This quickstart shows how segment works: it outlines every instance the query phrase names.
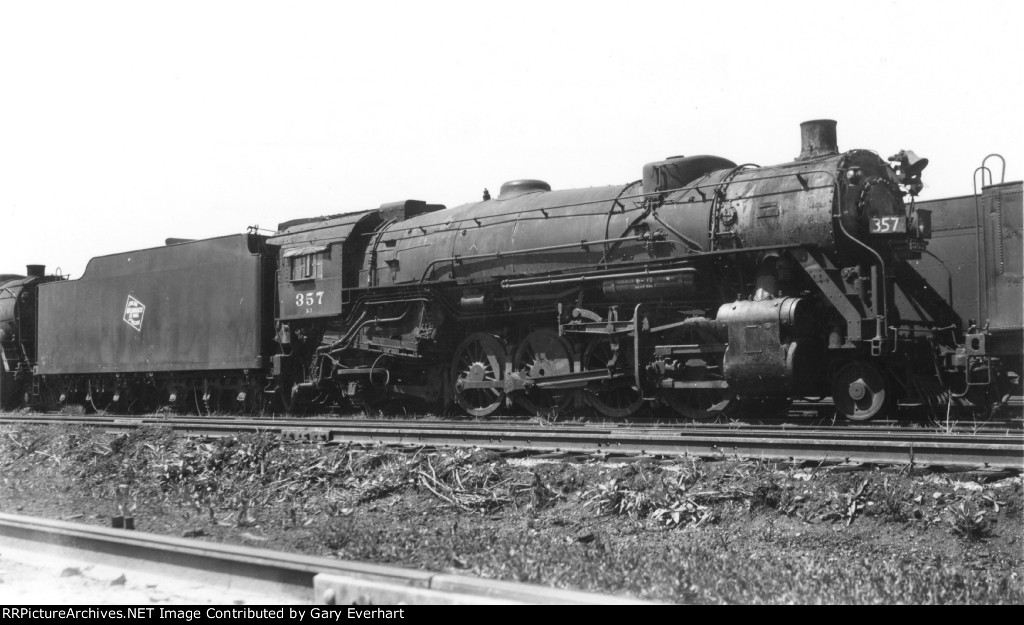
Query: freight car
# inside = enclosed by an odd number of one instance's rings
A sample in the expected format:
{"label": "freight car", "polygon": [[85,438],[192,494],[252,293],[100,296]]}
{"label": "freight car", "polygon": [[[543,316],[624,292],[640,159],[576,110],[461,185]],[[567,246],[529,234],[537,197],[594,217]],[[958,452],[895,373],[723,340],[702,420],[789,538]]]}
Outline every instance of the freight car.
{"label": "freight car", "polygon": [[[744,406],[775,411],[795,397],[832,396],[839,415],[864,421],[896,406],[937,412],[955,400],[987,411],[1019,383],[1020,352],[1020,223],[1020,184],[984,188],[978,206],[996,201],[1008,218],[973,220],[978,260],[998,248],[1000,273],[970,282],[950,260],[962,249],[928,249],[961,205],[916,203],[926,160],[904,150],[886,161],[866,150],[838,152],[834,121],[818,120],[801,125],[801,154],[792,162],[764,168],[712,156],[675,157],[645,165],[640,180],[626,185],[554,191],[541,180],[517,180],[504,184],[497,196],[450,209],[414,199],[386,204],[374,210],[284,223],[273,237],[244,236],[187,243],[93,260],[83,279],[29,285],[39,293],[37,346],[5,361],[6,406],[23,399],[48,406],[71,401],[115,407],[167,403],[192,404],[201,411],[230,400],[257,408],[269,397],[291,412],[349,403],[372,404],[392,396],[413,397],[485,418],[512,404],[542,414],[589,407],[604,416],[629,417],[649,406],[666,405],[684,417],[702,419]],[[956,293],[981,292],[977,312],[965,311]]]}
{"label": "freight car", "polygon": [[1005,404],[1009,390],[1018,393],[1024,353],[1024,265],[1022,258],[1024,227],[1024,183],[1005,181],[1005,162],[999,183],[994,182],[992,172],[984,163],[975,172],[975,194],[918,203],[919,209],[930,211],[932,236],[926,253],[905,268],[909,283],[916,284],[930,300],[930,327],[946,332],[950,338],[935,341],[946,384],[930,402],[959,400],[984,411]]}

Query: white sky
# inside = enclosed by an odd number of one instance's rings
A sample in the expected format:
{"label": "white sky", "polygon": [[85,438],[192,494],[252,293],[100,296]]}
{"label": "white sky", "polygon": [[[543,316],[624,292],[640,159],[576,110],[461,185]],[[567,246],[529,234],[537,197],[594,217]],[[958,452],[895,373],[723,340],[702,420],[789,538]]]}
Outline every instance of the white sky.
{"label": "white sky", "polygon": [[414,198],[453,206],[479,198],[484,186],[495,192],[505,180],[525,177],[546,179],[555,189],[625,183],[640,178],[643,163],[674,155],[712,154],[763,166],[792,160],[799,152],[799,122],[823,117],[837,119],[839,149],[867,148],[886,156],[906,148],[930,159],[923,199],[972,193],[971,174],[989,152],[1007,158],[1007,181],[1024,176],[1021,4],[1018,0],[807,2],[687,1],[403,2],[143,2],[0,0],[0,273],[23,272],[25,263],[42,263],[78,277],[92,256],[163,244],[165,237],[199,238],[243,231],[249,224],[269,228],[289,219],[371,208],[390,201]]}

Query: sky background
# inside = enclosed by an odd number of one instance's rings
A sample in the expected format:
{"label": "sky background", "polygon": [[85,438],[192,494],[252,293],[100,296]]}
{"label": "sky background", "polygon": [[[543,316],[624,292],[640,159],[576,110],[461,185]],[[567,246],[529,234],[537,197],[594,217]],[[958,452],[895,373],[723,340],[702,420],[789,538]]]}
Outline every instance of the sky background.
{"label": "sky background", "polygon": [[92,256],[161,245],[166,237],[200,238],[242,232],[250,225],[268,229],[290,219],[374,208],[386,202],[413,198],[452,206],[479,199],[482,191],[516,178],[541,178],[557,189],[620,184],[641,178],[642,164],[674,155],[716,154],[741,163],[778,164],[799,154],[799,122],[820,118],[836,119],[839,149],[868,148],[885,157],[906,148],[930,159],[922,200],[972,193],[972,173],[986,155],[997,151],[1007,158],[1007,181],[1024,178],[1023,4],[1015,0],[810,2],[573,1],[459,2],[143,2],[0,0],[0,273],[20,273],[32,262],[79,277]]}

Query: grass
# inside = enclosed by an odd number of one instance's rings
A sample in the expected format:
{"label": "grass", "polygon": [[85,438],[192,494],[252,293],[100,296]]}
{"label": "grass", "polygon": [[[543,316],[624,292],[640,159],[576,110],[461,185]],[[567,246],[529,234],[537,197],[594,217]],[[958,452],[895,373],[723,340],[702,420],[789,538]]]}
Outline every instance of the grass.
{"label": "grass", "polygon": [[950,479],[876,471],[849,473],[766,462],[703,461],[695,459],[627,464],[555,463],[505,459],[491,451],[466,449],[398,451],[394,448],[297,444],[258,434],[216,439],[186,439],[156,428],[115,436],[89,429],[25,426],[0,428],[0,510],[105,523],[110,515],[133,514],[140,529],[303,552],[678,602],[723,603],[1019,603],[1023,600],[1020,514],[1023,491],[1020,478],[968,490]]}
{"label": "grass", "polygon": [[1022,597],[1019,586],[1009,576],[970,572],[949,563],[924,566],[906,560],[880,561],[857,556],[854,550],[839,550],[836,557],[825,559],[803,554],[782,552],[747,557],[731,548],[713,548],[684,541],[655,548],[614,540],[602,534],[587,542],[559,540],[528,531],[497,533],[490,527],[460,525],[449,532],[420,528],[410,532],[394,532],[379,528],[363,528],[352,521],[334,530],[344,543],[339,553],[342,557],[391,562],[408,562],[416,558],[434,570],[458,570],[486,576],[588,590],[621,592],[652,599],[707,603],[1018,603]]}

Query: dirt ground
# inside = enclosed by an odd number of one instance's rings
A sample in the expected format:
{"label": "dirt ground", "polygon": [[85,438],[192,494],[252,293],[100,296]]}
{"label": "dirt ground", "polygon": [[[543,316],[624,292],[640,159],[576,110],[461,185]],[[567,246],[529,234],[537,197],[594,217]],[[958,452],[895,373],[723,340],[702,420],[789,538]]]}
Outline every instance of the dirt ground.
{"label": "dirt ground", "polygon": [[124,437],[86,429],[10,426],[0,429],[0,511],[110,526],[114,516],[131,516],[138,530],[255,546],[675,602],[734,603],[1022,603],[1024,572],[1024,484],[1019,474],[1009,476],[926,472],[910,467],[866,468],[852,471],[807,464],[645,458],[613,462],[597,459],[534,459],[476,449],[394,449],[283,443],[270,435],[217,439],[185,439],[160,430],[140,430]]}

